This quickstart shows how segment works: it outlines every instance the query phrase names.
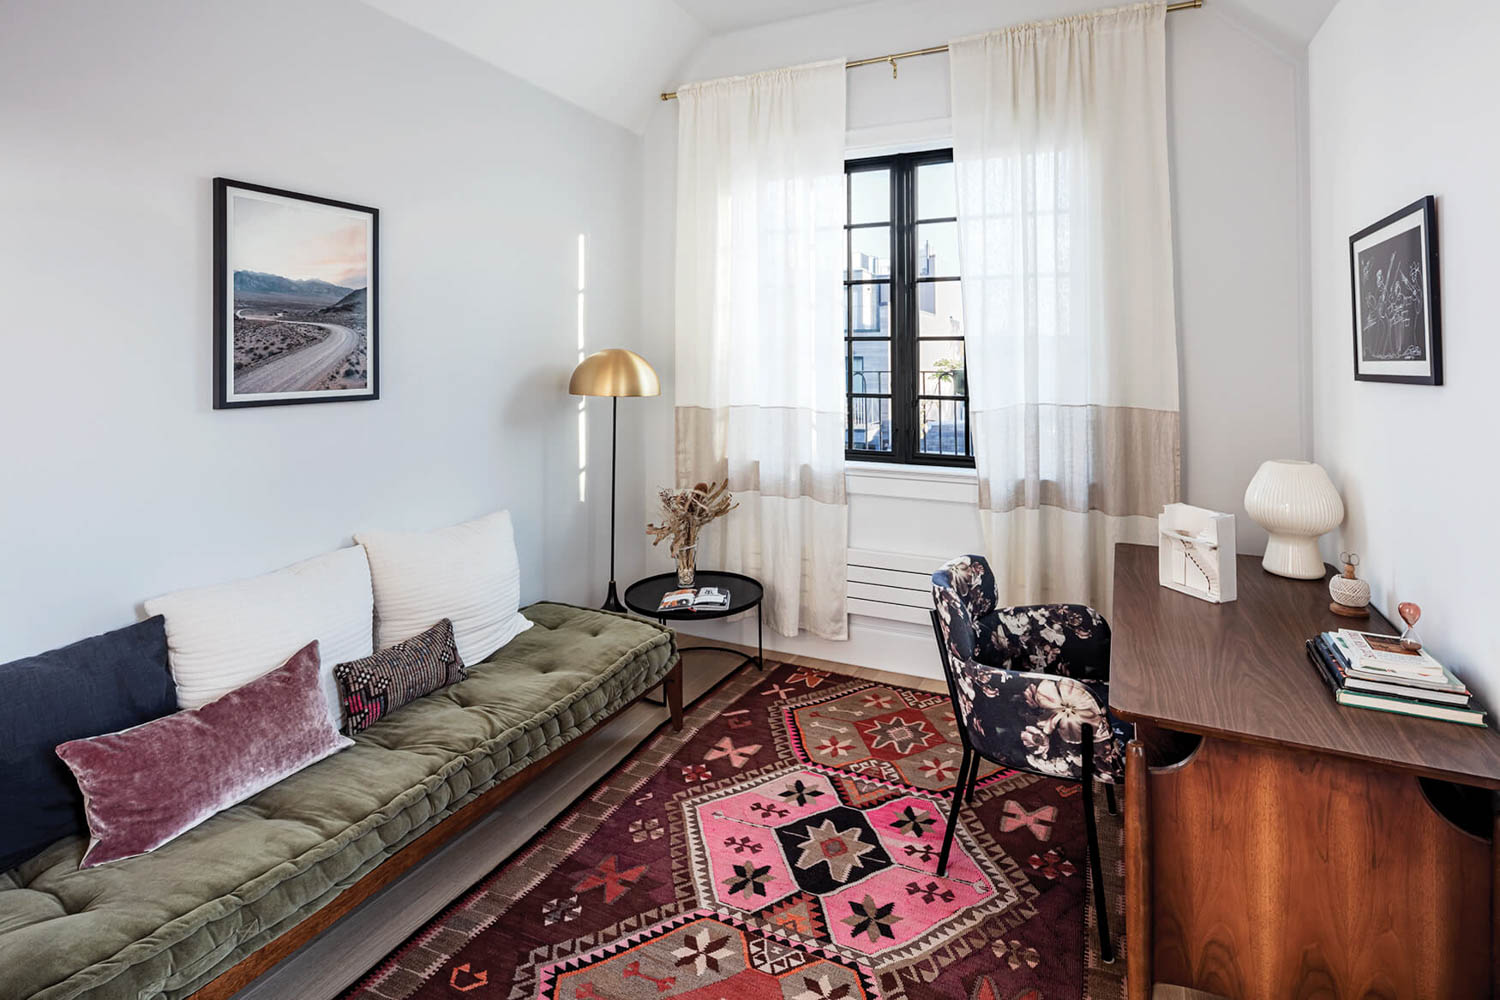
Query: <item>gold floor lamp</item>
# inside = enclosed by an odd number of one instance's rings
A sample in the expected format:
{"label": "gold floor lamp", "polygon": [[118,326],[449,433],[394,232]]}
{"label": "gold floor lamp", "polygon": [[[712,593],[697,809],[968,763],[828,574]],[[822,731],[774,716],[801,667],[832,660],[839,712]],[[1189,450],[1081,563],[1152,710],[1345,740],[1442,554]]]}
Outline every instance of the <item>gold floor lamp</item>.
{"label": "gold floor lamp", "polygon": [[626,611],[619,599],[615,578],[615,493],[618,411],[618,398],[656,396],[660,394],[659,378],[649,363],[639,355],[627,349],[614,348],[601,351],[586,357],[573,372],[568,386],[571,395],[612,397],[610,548],[610,576],[606,598],[602,606],[605,610]]}

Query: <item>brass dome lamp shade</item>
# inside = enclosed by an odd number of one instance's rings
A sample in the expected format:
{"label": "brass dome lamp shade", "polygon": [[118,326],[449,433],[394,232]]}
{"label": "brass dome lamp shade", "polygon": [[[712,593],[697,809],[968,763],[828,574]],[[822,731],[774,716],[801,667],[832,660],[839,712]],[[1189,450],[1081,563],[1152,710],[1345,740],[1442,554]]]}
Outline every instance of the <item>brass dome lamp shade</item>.
{"label": "brass dome lamp shade", "polygon": [[660,385],[658,377],[651,365],[641,356],[627,349],[615,348],[597,352],[586,357],[573,371],[569,384],[569,393],[575,395],[609,397],[637,397],[656,396],[660,394]]}
{"label": "brass dome lamp shade", "polygon": [[601,351],[588,356],[573,371],[569,384],[569,393],[573,395],[612,397],[610,547],[610,576],[606,598],[602,606],[606,610],[623,612],[625,608],[619,600],[615,578],[615,489],[618,417],[618,397],[656,396],[660,394],[659,378],[649,363],[639,355],[626,349],[615,348]]}

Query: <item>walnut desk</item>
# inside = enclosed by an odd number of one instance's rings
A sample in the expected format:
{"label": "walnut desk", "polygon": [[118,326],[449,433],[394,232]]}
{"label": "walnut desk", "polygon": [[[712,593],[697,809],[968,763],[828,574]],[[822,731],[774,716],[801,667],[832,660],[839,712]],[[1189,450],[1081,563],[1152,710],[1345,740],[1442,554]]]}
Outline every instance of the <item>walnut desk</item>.
{"label": "walnut desk", "polygon": [[[1326,582],[1290,580],[1265,573],[1256,557],[1238,557],[1238,601],[1218,606],[1160,587],[1155,546],[1123,545],[1116,547],[1110,699],[1113,711],[1138,727],[1127,749],[1125,803],[1126,951],[1130,1000],[1146,1000],[1157,981],[1237,998],[1489,998],[1495,955],[1492,891],[1496,887],[1492,793],[1500,787],[1500,733],[1484,729],[1338,706],[1306,657],[1305,639],[1352,623],[1329,612]],[[1373,612],[1365,630],[1393,633],[1388,621]]]}

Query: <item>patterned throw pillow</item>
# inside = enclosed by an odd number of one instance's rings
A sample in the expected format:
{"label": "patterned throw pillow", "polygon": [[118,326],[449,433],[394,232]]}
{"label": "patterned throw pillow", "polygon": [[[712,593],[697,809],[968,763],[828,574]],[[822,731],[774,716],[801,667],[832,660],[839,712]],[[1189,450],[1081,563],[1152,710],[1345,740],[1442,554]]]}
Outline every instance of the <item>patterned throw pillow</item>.
{"label": "patterned throw pillow", "polygon": [[452,622],[445,618],[426,631],[381,650],[366,658],[338,664],[334,669],[346,718],[345,729],[351,735],[367,729],[379,719],[421,696],[464,679],[467,669],[458,656]]}

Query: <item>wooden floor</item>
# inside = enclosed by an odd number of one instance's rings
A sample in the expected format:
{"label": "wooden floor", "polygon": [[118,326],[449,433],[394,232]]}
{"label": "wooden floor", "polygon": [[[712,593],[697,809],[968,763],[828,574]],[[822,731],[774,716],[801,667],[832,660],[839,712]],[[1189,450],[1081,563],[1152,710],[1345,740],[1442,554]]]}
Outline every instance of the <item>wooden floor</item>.
{"label": "wooden floor", "polygon": [[[663,722],[666,709],[639,703],[605,727],[589,735],[578,751],[422,864],[372,898],[276,968],[236,996],[235,1000],[332,1000],[466,890],[509,857],[584,792],[612,770]],[[774,654],[776,662],[823,668],[852,676],[940,693],[946,689],[942,681],[838,663],[805,656]],[[693,701],[739,665],[739,658],[723,652],[698,652],[686,656],[684,700]],[[1173,987],[1157,987],[1155,1000],[1192,1000],[1208,997]],[[681,646],[688,650],[704,641],[680,634]]]}

